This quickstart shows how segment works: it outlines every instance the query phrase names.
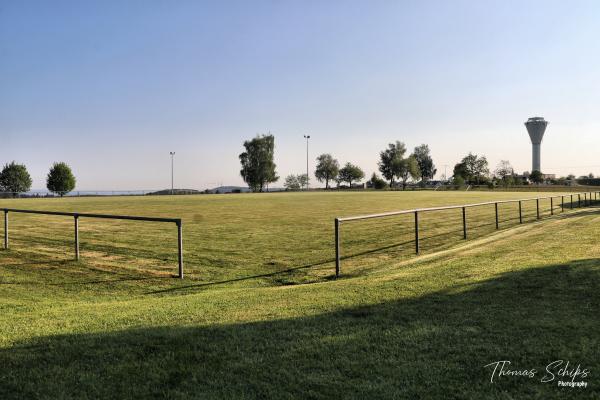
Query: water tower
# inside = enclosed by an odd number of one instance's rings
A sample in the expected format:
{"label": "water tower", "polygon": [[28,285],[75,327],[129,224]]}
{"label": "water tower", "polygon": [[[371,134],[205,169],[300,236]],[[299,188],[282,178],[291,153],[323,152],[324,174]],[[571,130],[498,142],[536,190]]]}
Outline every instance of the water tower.
{"label": "water tower", "polygon": [[543,117],[533,117],[529,118],[525,125],[529,134],[532,144],[532,171],[541,171],[541,144],[548,122],[549,121],[545,121]]}

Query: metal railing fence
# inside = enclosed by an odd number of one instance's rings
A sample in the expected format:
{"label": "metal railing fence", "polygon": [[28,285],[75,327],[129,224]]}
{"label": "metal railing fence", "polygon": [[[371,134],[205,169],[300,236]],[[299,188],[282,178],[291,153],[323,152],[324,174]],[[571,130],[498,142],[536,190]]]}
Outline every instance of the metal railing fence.
{"label": "metal railing fence", "polygon": [[[381,213],[355,216],[345,217],[339,217],[334,219],[335,260],[335,271],[336,277],[340,277],[341,259],[341,226],[342,222],[348,222],[410,214],[414,214],[414,233],[415,253],[419,254],[420,249],[419,224],[419,214],[421,213],[445,210],[462,209],[462,227],[463,239],[467,240],[468,236],[467,215],[467,209],[469,208],[493,205],[495,214],[495,230],[500,229],[499,222],[500,224],[498,205],[512,203],[518,203],[518,214],[519,224],[523,224],[523,202],[536,201],[536,220],[541,219],[540,212],[540,200],[550,200],[550,215],[554,215],[555,205],[554,199],[561,199],[560,204],[561,213],[568,209],[573,209],[575,204],[579,207],[592,205],[600,200],[600,192],[586,192],[584,193],[578,193],[522,199],[493,201],[469,204],[448,206],[412,209]],[[565,203],[565,198],[569,199],[569,203]]]}
{"label": "metal railing fence", "polygon": [[87,213],[78,213],[66,212],[50,211],[28,210],[20,209],[2,208],[4,215],[4,248],[8,250],[9,242],[9,213],[37,214],[59,216],[68,216],[74,218],[74,242],[75,260],[80,260],[79,237],[79,217],[88,218],[125,220],[175,223],[177,227],[178,237],[178,277],[183,279],[183,249],[182,226],[182,220],[178,218],[146,217],[140,216],[131,216]]}

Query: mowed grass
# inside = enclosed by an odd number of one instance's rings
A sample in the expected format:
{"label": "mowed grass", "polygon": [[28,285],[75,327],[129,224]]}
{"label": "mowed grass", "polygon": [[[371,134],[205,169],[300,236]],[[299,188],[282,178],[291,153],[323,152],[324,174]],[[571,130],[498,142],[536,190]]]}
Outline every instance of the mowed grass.
{"label": "mowed grass", "polygon": [[[0,200],[0,207],[183,218],[185,275],[188,280],[209,283],[257,276],[250,284],[264,283],[271,284],[277,279],[283,284],[314,282],[331,278],[334,271],[334,218],[339,217],[425,207],[533,197],[546,194],[527,193],[461,192],[428,192],[275,193],[269,194],[185,196]],[[175,224],[90,219],[80,218],[81,255],[86,266],[134,277],[168,277],[177,273],[177,233]],[[343,223],[341,239],[344,274],[359,274],[390,261],[414,256],[414,222],[412,214],[381,219]],[[24,214],[10,214],[10,248],[18,259],[29,259],[43,264],[49,261],[61,264],[73,258],[73,218]],[[462,215],[460,209],[420,214],[420,245],[424,254],[462,242]],[[495,230],[494,206],[468,209],[467,218],[469,239],[473,239],[487,235]],[[507,228],[518,224],[518,209],[515,203],[499,205],[501,228]],[[535,202],[527,202],[523,204],[524,222],[534,221],[536,217]],[[541,216],[548,216],[550,212],[549,200],[541,202]],[[554,211],[561,212],[558,199]]]}
{"label": "mowed grass", "polygon": [[[81,219],[82,262],[72,262],[72,220],[67,218],[10,214],[11,250],[0,252],[0,398],[521,398],[599,398],[598,373],[600,369],[600,212],[593,207],[560,214],[535,223],[535,202],[524,207],[525,220],[533,222],[519,226],[514,207],[501,210],[501,231],[496,234],[493,208],[469,211],[469,241],[463,241],[460,210],[423,217],[421,224],[424,255],[415,258],[410,219],[389,218],[375,224],[349,223],[343,225],[343,279],[333,280],[333,217],[402,209],[536,196],[530,193],[349,192],[248,195],[1,200],[0,207],[183,217],[187,280],[171,278],[176,271],[176,231],[174,225]],[[540,382],[546,364],[559,358],[591,370],[587,389],[567,389]],[[511,360],[516,368],[539,370],[537,378],[505,377],[489,383],[491,370],[483,365],[499,360]],[[544,218],[550,209],[542,203]]]}

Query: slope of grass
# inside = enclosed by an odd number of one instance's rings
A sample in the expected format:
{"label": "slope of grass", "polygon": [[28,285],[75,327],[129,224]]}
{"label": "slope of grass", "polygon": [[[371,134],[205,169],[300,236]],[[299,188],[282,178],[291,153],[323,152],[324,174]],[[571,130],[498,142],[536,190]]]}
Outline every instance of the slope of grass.
{"label": "slope of grass", "polygon": [[[162,245],[162,231],[142,226],[142,239],[120,234],[121,225],[103,224],[96,227],[109,230],[96,238],[107,249],[94,248],[91,241],[83,263],[67,262],[68,254],[59,255],[56,248],[70,250],[67,236],[60,238],[61,221],[40,219],[36,230],[15,232],[14,248],[0,254],[0,398],[419,398],[599,398],[600,344],[600,214],[597,208],[584,209],[448,246],[444,251],[413,258],[374,253],[348,260],[349,273],[339,280],[318,279],[318,267],[306,268],[309,285],[289,271],[259,279],[244,279],[254,275],[277,272],[281,265],[265,265],[264,260],[292,258],[328,258],[329,246],[311,247],[313,243],[329,243],[331,216],[431,205],[442,199],[392,193],[377,196],[365,193],[331,195],[273,195],[264,201],[253,196],[162,199],[117,199],[90,199],[18,204],[27,207],[182,216],[186,225],[186,254],[197,277],[182,281],[169,278],[149,260],[161,253],[143,249],[150,244]],[[540,383],[546,364],[560,358],[592,371],[585,389],[558,388],[557,381]],[[503,377],[490,383],[490,369],[483,366],[498,360],[511,360],[517,369],[538,369],[535,378]],[[479,194],[443,199],[457,203],[481,201]],[[203,252],[205,264],[195,265],[193,251]],[[25,228],[25,219],[13,218],[13,229]],[[124,250],[115,260],[105,260],[120,245]],[[231,261],[217,268],[214,260],[220,257]],[[238,243],[245,234],[257,240]],[[214,271],[210,278],[201,276],[211,267]],[[194,225],[195,212],[203,216]],[[272,217],[264,220],[265,209]],[[238,228],[246,233],[237,238]]]}

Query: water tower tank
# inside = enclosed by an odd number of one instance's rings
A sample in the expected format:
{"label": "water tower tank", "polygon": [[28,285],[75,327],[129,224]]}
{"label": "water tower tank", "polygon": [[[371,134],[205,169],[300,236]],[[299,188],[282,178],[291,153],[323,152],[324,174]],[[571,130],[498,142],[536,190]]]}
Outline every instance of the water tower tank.
{"label": "water tower tank", "polygon": [[536,170],[541,172],[541,144],[548,122],[549,121],[545,121],[543,117],[533,117],[529,118],[525,125],[529,134],[532,144],[532,171]]}

